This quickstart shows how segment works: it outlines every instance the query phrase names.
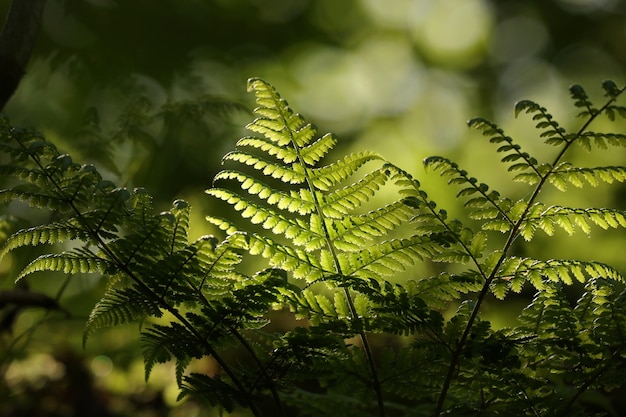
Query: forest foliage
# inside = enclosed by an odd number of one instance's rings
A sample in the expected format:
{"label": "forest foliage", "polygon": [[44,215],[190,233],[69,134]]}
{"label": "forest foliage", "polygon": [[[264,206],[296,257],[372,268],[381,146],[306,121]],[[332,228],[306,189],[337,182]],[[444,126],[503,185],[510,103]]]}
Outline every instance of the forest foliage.
{"label": "forest foliage", "polygon": [[[568,195],[571,189],[621,183],[626,179],[625,166],[582,166],[567,159],[574,147],[588,151],[625,145],[626,134],[595,129],[601,117],[613,122],[626,114],[618,101],[624,90],[611,81],[604,81],[605,102],[597,107],[580,85],[569,88],[580,122],[572,131],[561,126],[547,109],[529,99],[516,103],[515,116],[529,118],[547,151],[533,155],[495,123],[479,117],[468,122],[493,148],[492,161],[504,164],[512,182],[526,186],[523,198],[492,188],[446,157],[426,157],[424,166],[448,180],[464,210],[455,219],[428,194],[418,179],[375,152],[352,152],[331,163],[327,155],[339,142],[333,134],[322,134],[291,107],[268,82],[255,78],[247,86],[256,99],[255,119],[246,126],[251,135],[242,138],[223,159],[224,169],[216,175],[207,197],[231,206],[231,216],[209,214],[207,220],[225,233],[221,236],[190,237],[191,204],[179,199],[161,213],[153,207],[152,196],[143,188],[123,188],[104,178],[93,165],[77,163],[36,132],[15,127],[4,117],[1,127],[2,173],[11,181],[0,193],[4,202],[20,201],[51,214],[43,223],[20,228],[7,238],[2,254],[35,245],[41,252],[24,267],[17,280],[45,271],[70,275],[92,273],[106,277],[107,287],[86,321],[84,343],[101,328],[139,322],[146,380],[157,364],[173,361],[181,395],[227,412],[246,409],[253,415],[334,415],[339,408],[346,415],[398,416],[479,415],[554,415],[565,416],[618,415],[615,398],[624,386],[625,292],[622,273],[608,264],[586,259],[521,256],[516,248],[559,233],[583,235],[626,226],[626,211],[605,207],[579,207],[542,200],[550,186]],[[535,293],[513,325],[498,329],[483,313],[488,299],[505,300],[525,290]],[[411,274],[418,264],[441,264],[440,273],[426,276]],[[193,365],[209,357],[217,366],[199,373]],[[277,310],[294,318],[291,325],[272,321]],[[247,259],[262,257],[264,265],[251,271]],[[578,283],[583,288],[575,300],[568,289]],[[16,228],[11,217],[4,217],[6,228]],[[410,279],[396,279],[407,272]]]}

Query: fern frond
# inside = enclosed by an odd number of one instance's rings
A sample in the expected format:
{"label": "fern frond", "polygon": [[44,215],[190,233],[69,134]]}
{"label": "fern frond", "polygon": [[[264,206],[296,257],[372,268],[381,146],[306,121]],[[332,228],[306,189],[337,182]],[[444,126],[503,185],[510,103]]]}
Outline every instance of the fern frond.
{"label": "fern frond", "polygon": [[[258,196],[261,199],[266,200],[268,204],[273,205],[282,210],[286,210],[292,213],[297,213],[303,215],[309,214],[315,210],[313,197],[306,190],[302,190],[298,193],[292,191],[288,193],[276,191],[271,187],[249,175],[235,171],[222,171],[214,177],[214,181],[225,179],[233,179],[239,182],[242,189],[247,191],[249,194]],[[219,196],[212,189],[207,191],[208,194],[221,198],[231,204],[233,203]]]}
{"label": "fern frond", "polygon": [[204,374],[193,373],[182,377],[182,382],[180,386],[180,393],[176,400],[181,400],[188,396],[192,396],[211,406],[218,406],[222,408],[227,412],[233,412],[236,406],[243,406],[247,405],[245,400],[242,398],[242,394],[223,381],[219,375],[211,377]]}
{"label": "fern frond", "polygon": [[581,282],[599,277],[616,281],[623,282],[624,278],[621,273],[611,266],[598,262],[590,262],[574,260],[558,260],[554,259],[545,261],[529,258],[507,257],[500,265],[491,289],[496,297],[503,299],[508,291],[520,292],[527,281],[540,291],[544,291],[546,282],[561,282],[570,285],[574,280]]}
{"label": "fern frond", "polygon": [[593,150],[592,144],[596,146],[600,149],[608,149],[609,146],[619,146],[623,147],[626,146],[626,134],[593,132],[589,131],[586,131],[576,136],[575,141],[578,144],[588,151]]}
{"label": "fern frond", "polygon": [[356,171],[368,162],[373,161],[383,161],[382,157],[376,153],[367,151],[364,151],[347,155],[342,159],[330,165],[323,167],[313,169],[309,171],[311,181],[314,186],[321,191],[327,191],[346,180],[356,173]]}
{"label": "fern frond", "polygon": [[223,161],[232,161],[242,163],[255,169],[261,172],[265,175],[289,184],[302,184],[305,180],[304,174],[301,170],[297,170],[296,166],[292,167],[260,158],[254,155],[240,151],[233,151],[224,156]]}
{"label": "fern frond", "polygon": [[570,95],[574,101],[574,105],[579,108],[584,109],[577,115],[580,117],[585,117],[594,116],[600,111],[594,107],[594,106],[583,87],[577,84],[573,84],[575,85],[570,86]]}
{"label": "fern frond", "polygon": [[35,272],[46,271],[62,272],[66,274],[91,273],[98,272],[103,273],[109,271],[112,265],[109,261],[93,253],[87,249],[75,249],[57,254],[47,254],[39,256],[25,267],[20,273],[16,279],[18,281]]}
{"label": "fern frond", "polygon": [[[332,227],[329,231],[329,236],[334,245],[340,250],[351,251],[359,250],[363,248],[365,242],[370,241],[378,237],[386,236],[391,231],[411,219],[414,213],[403,201],[398,201],[384,206],[380,208],[361,215],[355,216],[347,215],[333,223]],[[335,217],[325,212],[330,219]]]}
{"label": "fern frond", "polygon": [[468,125],[472,128],[479,130],[483,136],[490,137],[489,142],[500,145],[496,151],[507,153],[501,160],[503,162],[511,163],[507,170],[512,171],[525,171],[530,169],[534,175],[541,176],[537,168],[538,162],[534,157],[530,156],[527,152],[523,152],[520,145],[514,143],[512,138],[506,135],[500,127],[491,121],[481,118],[475,118],[468,121]]}
{"label": "fern frond", "polygon": [[279,244],[266,237],[255,234],[249,234],[249,252],[253,255],[260,255],[268,260],[269,264],[274,267],[284,269],[293,273],[294,278],[299,279],[304,279],[308,282],[313,282],[321,278],[325,275],[334,272],[333,270],[326,270],[322,267],[322,263],[316,255],[305,250],[284,245]]}
{"label": "fern frond", "polygon": [[559,176],[559,184],[565,181],[581,189],[586,184],[596,187],[602,182],[610,184],[615,181],[620,182],[626,181],[626,167],[620,166],[606,166],[587,168],[577,167],[567,162],[560,164],[553,170],[553,174]]}
{"label": "fern frond", "polygon": [[142,332],[140,340],[144,358],[145,374],[146,381],[147,381],[155,364],[167,362],[173,358],[184,363],[188,363],[191,358],[201,359],[207,353],[198,344],[197,338],[185,327],[180,324],[172,321],[168,326],[159,325],[155,324]]}
{"label": "fern frond", "polygon": [[368,173],[356,182],[328,193],[324,197],[322,203],[322,207],[324,214],[332,218],[341,218],[359,208],[363,204],[369,201],[375,194],[389,179],[385,168],[380,168]]}
{"label": "fern frond", "polygon": [[0,260],[9,252],[17,248],[24,246],[35,246],[43,244],[55,244],[64,242],[70,240],[89,240],[90,236],[84,228],[71,221],[64,221],[42,225],[20,230],[8,238],[0,254]]}
{"label": "fern frond", "polygon": [[467,171],[463,170],[455,163],[443,157],[434,156],[424,159],[424,166],[439,172],[441,176],[453,176],[447,184],[457,184],[463,187],[457,194],[457,197],[472,196],[465,204],[466,207],[474,209],[468,214],[470,218],[476,219],[495,218],[500,216],[505,220],[512,224],[507,214],[509,208],[511,203],[509,199],[502,198],[499,192],[492,190],[490,192],[488,184],[479,183],[476,178],[468,176]]}
{"label": "fern frond", "polygon": [[569,135],[567,135],[565,130],[557,123],[547,109],[530,100],[522,100],[515,104],[515,116],[517,117],[522,111],[533,115],[531,119],[537,121],[536,128],[543,131],[540,135],[541,138],[547,138],[544,143],[551,145],[558,146],[564,143],[570,142],[573,138]]}
{"label": "fern frond", "polygon": [[558,206],[555,205],[547,207],[541,203],[535,203],[528,211],[528,215],[521,223],[519,229],[521,235],[528,241],[532,239],[536,230],[539,229],[551,236],[557,227],[565,231],[570,235],[578,228],[588,235],[591,229],[589,223],[595,224],[603,229],[626,227],[626,211],[606,208],[589,208],[583,209]]}
{"label": "fern frond", "polygon": [[[293,239],[295,244],[302,245],[307,243],[312,239],[319,238],[316,234],[316,230],[312,230],[305,222],[299,219],[293,219],[264,206],[257,204],[243,198],[235,193],[225,189],[214,189],[207,190],[208,194],[221,199],[233,205],[234,210],[241,211],[241,217],[247,219],[254,224],[260,224],[263,228],[271,230],[274,234],[281,235],[285,235],[288,239]],[[219,219],[215,219],[215,225],[219,227],[221,222]],[[206,218],[213,223],[213,218]],[[297,206],[292,209],[297,210]]]}
{"label": "fern frond", "polygon": [[162,312],[158,304],[152,299],[147,298],[145,293],[132,288],[127,288],[119,289],[111,288],[103,296],[93,308],[85,325],[83,333],[83,346],[85,346],[89,336],[100,328],[129,323],[142,320],[148,317],[162,317]]}
{"label": "fern frond", "polygon": [[190,206],[185,200],[174,200],[173,207],[170,212],[174,217],[175,220],[172,225],[172,236],[170,253],[183,249],[188,245],[189,218],[190,214]]}
{"label": "fern frond", "polygon": [[338,258],[345,275],[353,275],[368,278],[366,277],[377,276],[383,277],[392,275],[415,263],[415,261],[433,257],[442,252],[442,246],[440,242],[434,241],[427,237],[415,236],[410,238],[389,240],[354,253],[347,252],[339,254]]}

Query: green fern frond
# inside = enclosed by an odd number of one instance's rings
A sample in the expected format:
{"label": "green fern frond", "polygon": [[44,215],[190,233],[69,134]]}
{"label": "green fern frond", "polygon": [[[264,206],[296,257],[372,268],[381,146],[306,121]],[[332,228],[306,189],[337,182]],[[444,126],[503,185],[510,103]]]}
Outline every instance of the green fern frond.
{"label": "green fern frond", "polygon": [[481,118],[475,118],[468,121],[468,126],[478,130],[485,136],[490,137],[489,142],[500,145],[496,151],[507,153],[500,161],[510,163],[508,171],[525,171],[530,169],[536,176],[542,176],[537,168],[538,161],[526,152],[523,152],[520,145],[514,143],[512,138],[506,135],[500,127],[491,121]]}
{"label": "green fern frond", "polygon": [[[388,234],[397,227],[411,219],[414,213],[403,201],[398,201],[387,205],[364,214],[356,216],[346,215],[333,222],[332,227],[328,232],[331,240],[336,247],[346,251],[359,250],[363,247],[363,243]],[[327,218],[336,218],[335,213],[329,213],[325,211]]]}
{"label": "green fern frond", "polygon": [[496,274],[491,290],[497,298],[503,299],[509,290],[519,293],[523,288],[524,284],[528,282],[540,291],[544,291],[546,282],[561,282],[569,285],[574,281],[584,282],[589,279],[594,279],[599,277],[616,281],[623,282],[624,278],[621,273],[611,266],[598,262],[590,262],[574,260],[549,260],[545,261],[529,258],[507,257],[501,264]]}
{"label": "green fern frond", "polygon": [[440,173],[441,176],[453,176],[447,184],[457,184],[464,187],[457,193],[457,197],[470,197],[465,204],[466,207],[474,209],[467,215],[471,218],[480,220],[488,218],[493,219],[500,216],[505,220],[512,224],[507,214],[509,208],[511,203],[509,199],[501,197],[499,192],[492,190],[490,192],[488,184],[479,183],[476,178],[468,176],[467,171],[460,169],[457,164],[443,157],[434,156],[425,159],[424,164],[427,169],[429,168]]}
{"label": "green fern frond", "polygon": [[184,248],[188,245],[189,238],[188,236],[189,226],[190,206],[185,200],[174,200],[173,207],[169,212],[174,216],[175,220],[172,226],[171,253]]}
{"label": "green fern frond", "polygon": [[606,166],[587,168],[577,167],[567,162],[559,164],[553,171],[553,174],[559,176],[559,183],[565,181],[573,185],[578,188],[582,188],[586,184],[596,187],[602,182],[610,184],[615,181],[620,182],[626,181],[626,167],[620,166]]}
{"label": "green fern frond", "polygon": [[572,138],[567,135],[565,130],[557,123],[547,109],[530,100],[522,100],[515,104],[515,116],[517,117],[522,111],[533,115],[531,119],[537,121],[536,128],[543,131],[540,135],[541,138],[547,138],[544,143],[551,145],[558,146],[564,143],[570,142]]}
{"label": "green fern frond", "polygon": [[17,248],[24,246],[35,246],[43,244],[53,244],[62,243],[69,240],[89,240],[90,236],[84,228],[72,221],[65,221],[37,226],[26,229],[22,229],[9,237],[6,242],[0,253],[0,260],[9,252]]}
{"label": "green fern frond", "polygon": [[20,273],[16,279],[18,281],[31,274],[36,272],[47,271],[62,272],[66,274],[91,273],[98,272],[103,273],[109,271],[112,265],[109,261],[93,253],[87,249],[76,249],[56,254],[47,254],[39,256],[25,267]]}
{"label": "green fern frond", "polygon": [[103,327],[115,326],[142,320],[148,317],[162,317],[162,312],[158,304],[152,299],[147,298],[145,293],[132,288],[127,288],[119,289],[111,288],[103,296],[93,308],[85,325],[83,333],[83,346],[85,346],[88,338],[94,332]]}
{"label": "green fern frond", "polygon": [[575,141],[578,144],[588,151],[592,151],[594,145],[601,149],[606,149],[610,146],[618,147],[619,146],[623,147],[626,146],[626,134],[610,133],[604,133],[586,131],[576,136]]}
{"label": "green fern frond", "polygon": [[378,276],[383,277],[392,275],[403,270],[408,265],[412,265],[417,261],[433,257],[443,251],[441,242],[434,241],[430,238],[419,236],[415,236],[410,238],[389,240],[362,250],[358,252],[348,252],[340,253],[338,257],[340,264],[345,275],[352,275],[366,278],[373,276]]}
{"label": "green fern frond", "polygon": [[313,186],[322,191],[327,191],[345,181],[356,173],[358,169],[367,163],[373,161],[383,161],[382,157],[376,153],[367,151],[364,151],[347,155],[342,159],[328,166],[312,169],[309,173]]}
{"label": "green fern frond", "polygon": [[289,184],[302,184],[305,180],[304,174],[301,170],[297,170],[297,168],[263,159],[251,154],[240,151],[233,151],[224,156],[223,161],[232,161],[244,164],[253,168],[261,172],[265,175]]}
{"label": "green fern frond", "polygon": [[181,400],[188,396],[192,396],[196,398],[210,406],[218,406],[225,411],[230,413],[234,411],[237,406],[246,406],[246,401],[242,398],[242,394],[238,392],[222,380],[219,375],[211,377],[204,374],[194,373],[190,373],[192,374],[183,376],[180,388],[181,390],[177,400]]}
{"label": "green fern frond", "polygon": [[559,228],[565,231],[571,236],[577,228],[589,235],[591,229],[589,223],[595,224],[603,229],[626,227],[626,212],[621,210],[605,208],[589,208],[583,209],[558,206],[555,205],[546,207],[543,203],[535,203],[528,211],[526,218],[521,223],[519,229],[521,235],[528,241],[532,239],[534,234],[537,229],[541,230],[550,236],[554,234],[555,229]]}
{"label": "green fern frond", "polygon": [[186,364],[193,358],[200,359],[206,354],[198,343],[197,339],[187,328],[176,322],[172,322],[167,326],[159,325],[155,324],[142,332],[140,341],[143,353],[145,370],[145,379],[148,380],[154,365],[167,362],[173,358]]}
{"label": "green fern frond", "polygon": [[389,179],[386,172],[386,168],[380,168],[368,173],[356,182],[328,193],[323,197],[323,210],[326,215],[333,218],[341,218],[357,209],[370,200],[375,194]]}
{"label": "green fern frond", "polygon": [[[318,280],[327,274],[334,273],[334,270],[327,270],[322,267],[323,261],[320,260],[315,253],[311,253],[303,249],[293,247],[279,244],[266,237],[260,235],[252,234],[249,237],[249,252],[253,255],[260,255],[267,260],[271,266],[278,268],[282,268],[293,273],[293,277],[297,279],[304,279],[308,282],[313,282]],[[321,257],[323,259],[323,251]]]}
{"label": "green fern frond", "polygon": [[[298,193],[292,191],[288,193],[276,191],[267,185],[246,174],[235,171],[220,171],[213,181],[233,179],[239,182],[242,189],[247,191],[249,194],[257,196],[271,205],[275,205],[278,209],[300,214],[305,215],[309,214],[315,210],[313,197],[306,190],[302,190]],[[208,194],[223,199],[231,204],[234,204],[228,200],[228,196],[222,197],[211,189],[207,191]],[[221,192],[226,194],[226,191]]]}
{"label": "green fern frond", "polygon": [[[574,101],[574,105],[579,108],[584,109],[577,115],[580,117],[585,117],[594,116],[600,111],[595,108],[593,104],[590,100],[586,92],[583,87],[577,84],[573,84],[575,85],[570,86],[570,95]],[[607,87],[609,86],[607,83]]]}
{"label": "green fern frond", "polygon": [[34,191],[28,190],[23,190],[14,188],[12,189],[6,189],[0,190],[0,202],[6,203],[17,200],[26,202],[32,206],[32,207],[46,209],[57,209],[64,206],[65,200],[53,194],[47,194],[38,190]]}

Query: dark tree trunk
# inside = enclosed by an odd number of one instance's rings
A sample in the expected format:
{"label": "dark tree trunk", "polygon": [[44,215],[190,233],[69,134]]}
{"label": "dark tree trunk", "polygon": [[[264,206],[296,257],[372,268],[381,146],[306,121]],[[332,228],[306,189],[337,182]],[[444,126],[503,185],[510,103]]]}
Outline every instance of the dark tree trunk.
{"label": "dark tree trunk", "polygon": [[16,90],[19,83],[25,73],[26,66],[30,58],[41,23],[41,18],[45,0],[13,0],[0,36],[0,110],[4,108],[6,104]]}

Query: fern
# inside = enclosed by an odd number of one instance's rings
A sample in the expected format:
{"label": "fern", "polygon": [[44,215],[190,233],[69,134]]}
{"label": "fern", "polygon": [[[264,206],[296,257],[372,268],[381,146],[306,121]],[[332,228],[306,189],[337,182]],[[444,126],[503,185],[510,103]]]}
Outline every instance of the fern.
{"label": "fern", "polygon": [[[190,241],[190,205],[177,199],[166,212],[154,212],[151,195],[144,189],[125,190],[102,178],[93,166],[77,164],[36,133],[11,127],[7,119],[0,119],[0,149],[8,162],[0,166],[0,174],[11,178],[0,197],[5,203],[16,198],[55,214],[51,221],[24,227],[7,237],[1,255],[20,248],[39,246],[37,254],[16,278],[23,279],[43,271],[71,274],[95,273],[107,280],[106,290],[86,321],[83,341],[100,328],[139,322],[146,380],[159,363],[173,361],[181,398],[192,397],[209,407],[230,413],[246,407],[254,415],[327,415],[424,416],[453,415],[618,415],[606,396],[624,386],[626,320],[624,278],[619,270],[598,260],[526,257],[513,249],[534,244],[537,237],[626,227],[626,211],[605,207],[573,207],[544,200],[545,190],[552,186],[560,191],[625,181],[625,166],[579,166],[565,159],[574,144],[588,150],[624,145],[624,134],[591,131],[592,122],[605,115],[611,120],[626,116],[626,110],[616,103],[624,91],[608,80],[602,84],[608,101],[596,107],[580,85],[569,89],[582,122],[578,130],[568,131],[541,105],[524,99],[515,106],[515,116],[529,115],[544,145],[556,152],[550,160],[531,155],[495,123],[479,117],[468,122],[486,137],[513,180],[528,188],[521,198],[492,188],[446,157],[428,157],[423,164],[430,171],[447,178],[463,208],[461,218],[453,218],[428,195],[420,181],[378,154],[362,151],[328,163],[338,139],[331,134],[319,135],[314,127],[292,109],[269,83],[251,78],[248,87],[257,99],[256,119],[247,126],[254,136],[243,137],[224,158],[225,169],[217,174],[207,194],[231,206],[234,217],[207,216],[208,221],[226,234],[222,240],[209,235]],[[523,290],[536,293],[511,327],[496,330],[483,314],[488,299],[495,303]],[[291,311],[299,324],[280,329],[272,325],[272,310]],[[213,375],[190,372],[191,363],[210,356],[220,367]],[[577,301],[570,299],[574,282],[585,288]],[[379,204],[382,189],[396,196]],[[130,115],[126,127],[132,131],[137,115]],[[418,264],[427,265],[424,276],[415,273]],[[251,255],[261,259],[241,265]]]}

